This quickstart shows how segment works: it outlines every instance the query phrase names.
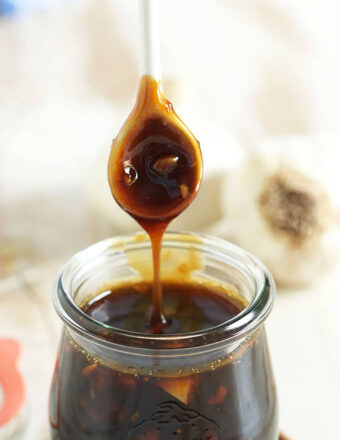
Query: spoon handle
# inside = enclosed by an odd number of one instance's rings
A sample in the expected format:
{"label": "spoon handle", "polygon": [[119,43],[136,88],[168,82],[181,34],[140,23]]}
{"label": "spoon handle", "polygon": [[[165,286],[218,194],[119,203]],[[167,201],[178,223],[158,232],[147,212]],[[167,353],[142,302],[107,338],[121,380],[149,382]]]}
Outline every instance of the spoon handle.
{"label": "spoon handle", "polygon": [[158,2],[161,0],[140,0],[140,27],[141,31],[140,44],[140,76],[149,75],[153,77],[157,80],[161,80],[160,61],[159,38],[158,13]]}

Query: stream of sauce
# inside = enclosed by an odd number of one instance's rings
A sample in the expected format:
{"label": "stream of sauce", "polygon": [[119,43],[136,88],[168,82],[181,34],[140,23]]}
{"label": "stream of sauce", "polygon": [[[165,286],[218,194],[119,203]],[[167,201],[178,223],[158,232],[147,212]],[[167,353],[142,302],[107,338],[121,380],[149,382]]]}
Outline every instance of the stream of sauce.
{"label": "stream of sauce", "polygon": [[149,331],[153,333],[162,333],[165,327],[169,324],[163,312],[162,287],[160,277],[160,257],[162,238],[167,227],[171,220],[178,216],[194,199],[198,191],[202,176],[202,159],[199,143],[175,112],[172,105],[164,96],[161,89],[160,82],[149,76],[143,76],[140,81],[136,104],[124,125],[113,143],[109,161],[108,172],[109,182],[112,193],[118,204],[136,220],[149,235],[152,245],[154,275],[152,308],[148,314]]}

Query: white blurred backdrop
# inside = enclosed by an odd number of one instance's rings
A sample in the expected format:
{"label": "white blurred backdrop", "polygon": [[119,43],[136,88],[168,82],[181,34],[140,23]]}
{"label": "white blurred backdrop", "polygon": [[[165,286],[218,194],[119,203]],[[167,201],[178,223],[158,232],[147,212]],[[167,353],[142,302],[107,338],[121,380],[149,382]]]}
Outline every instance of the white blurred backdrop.
{"label": "white blurred backdrop", "polygon": [[[44,319],[41,325],[21,332],[12,321],[19,303],[12,296],[4,299],[0,333],[16,336],[26,348],[31,343],[24,337],[37,338],[51,325],[49,336],[42,339],[25,359],[32,363],[42,350],[47,360],[42,378],[34,374],[34,368],[23,365],[31,399],[31,428],[25,439],[47,439],[46,420],[40,415],[46,408],[49,377],[54,359],[58,325],[50,306],[49,289],[59,264],[74,252],[96,240],[137,227],[113,207],[105,179],[105,161],[112,141],[134,103],[138,79],[138,0],[72,0],[55,3],[53,8],[0,18],[0,239],[23,241],[48,267],[43,280],[32,282],[39,293],[36,298],[42,310],[48,309],[51,324]],[[202,200],[177,225],[218,233],[208,225],[223,224],[225,210],[221,188],[223,176],[237,166],[244,151],[253,150],[266,139],[284,135],[310,137],[331,136],[336,145],[340,138],[340,50],[339,3],[335,1],[286,0],[161,0],[161,54],[165,93],[174,104],[176,110],[201,142],[209,187],[202,187]],[[269,325],[269,335],[281,400],[281,427],[296,440],[330,440],[337,438],[340,387],[338,377],[339,357],[335,352],[340,345],[336,306],[339,302],[337,273],[332,273],[320,287],[281,291]],[[208,202],[212,190],[217,199],[204,213],[198,208]],[[340,180],[334,179],[334,190]]]}

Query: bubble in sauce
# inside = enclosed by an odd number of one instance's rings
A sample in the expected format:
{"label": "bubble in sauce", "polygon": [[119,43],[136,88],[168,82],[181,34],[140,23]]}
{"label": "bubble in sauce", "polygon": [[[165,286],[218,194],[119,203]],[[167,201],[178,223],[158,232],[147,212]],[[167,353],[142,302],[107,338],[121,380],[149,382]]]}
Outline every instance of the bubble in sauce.
{"label": "bubble in sauce", "polygon": [[136,182],[138,178],[138,173],[136,169],[130,164],[132,163],[127,163],[125,164],[124,165],[124,180],[127,185],[130,186]]}

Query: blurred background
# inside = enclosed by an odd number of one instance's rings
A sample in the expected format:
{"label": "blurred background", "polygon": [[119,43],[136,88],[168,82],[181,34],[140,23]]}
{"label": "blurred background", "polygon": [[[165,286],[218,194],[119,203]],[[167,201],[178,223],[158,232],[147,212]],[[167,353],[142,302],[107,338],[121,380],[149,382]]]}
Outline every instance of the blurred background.
{"label": "blurred background", "polygon": [[[339,300],[340,158],[340,100],[339,3],[331,0],[320,2],[304,0],[161,0],[161,50],[164,90],[179,114],[200,140],[205,164],[204,184],[196,202],[171,227],[212,233],[231,240],[253,252],[267,264],[278,282],[278,296],[267,329],[280,398],[280,426],[293,440],[334,439],[338,436],[340,344]],[[17,413],[8,426],[0,426],[0,439],[5,439],[21,425],[20,439],[48,440],[47,399],[55,358],[60,324],[51,305],[52,284],[63,262],[77,251],[100,239],[138,229],[135,223],[113,203],[106,181],[106,164],[111,143],[134,104],[138,80],[138,0],[0,0],[0,373],[7,361],[4,340],[13,340],[20,344],[19,370],[23,377],[26,393],[17,404]],[[0,411],[5,397],[0,384]]]}

